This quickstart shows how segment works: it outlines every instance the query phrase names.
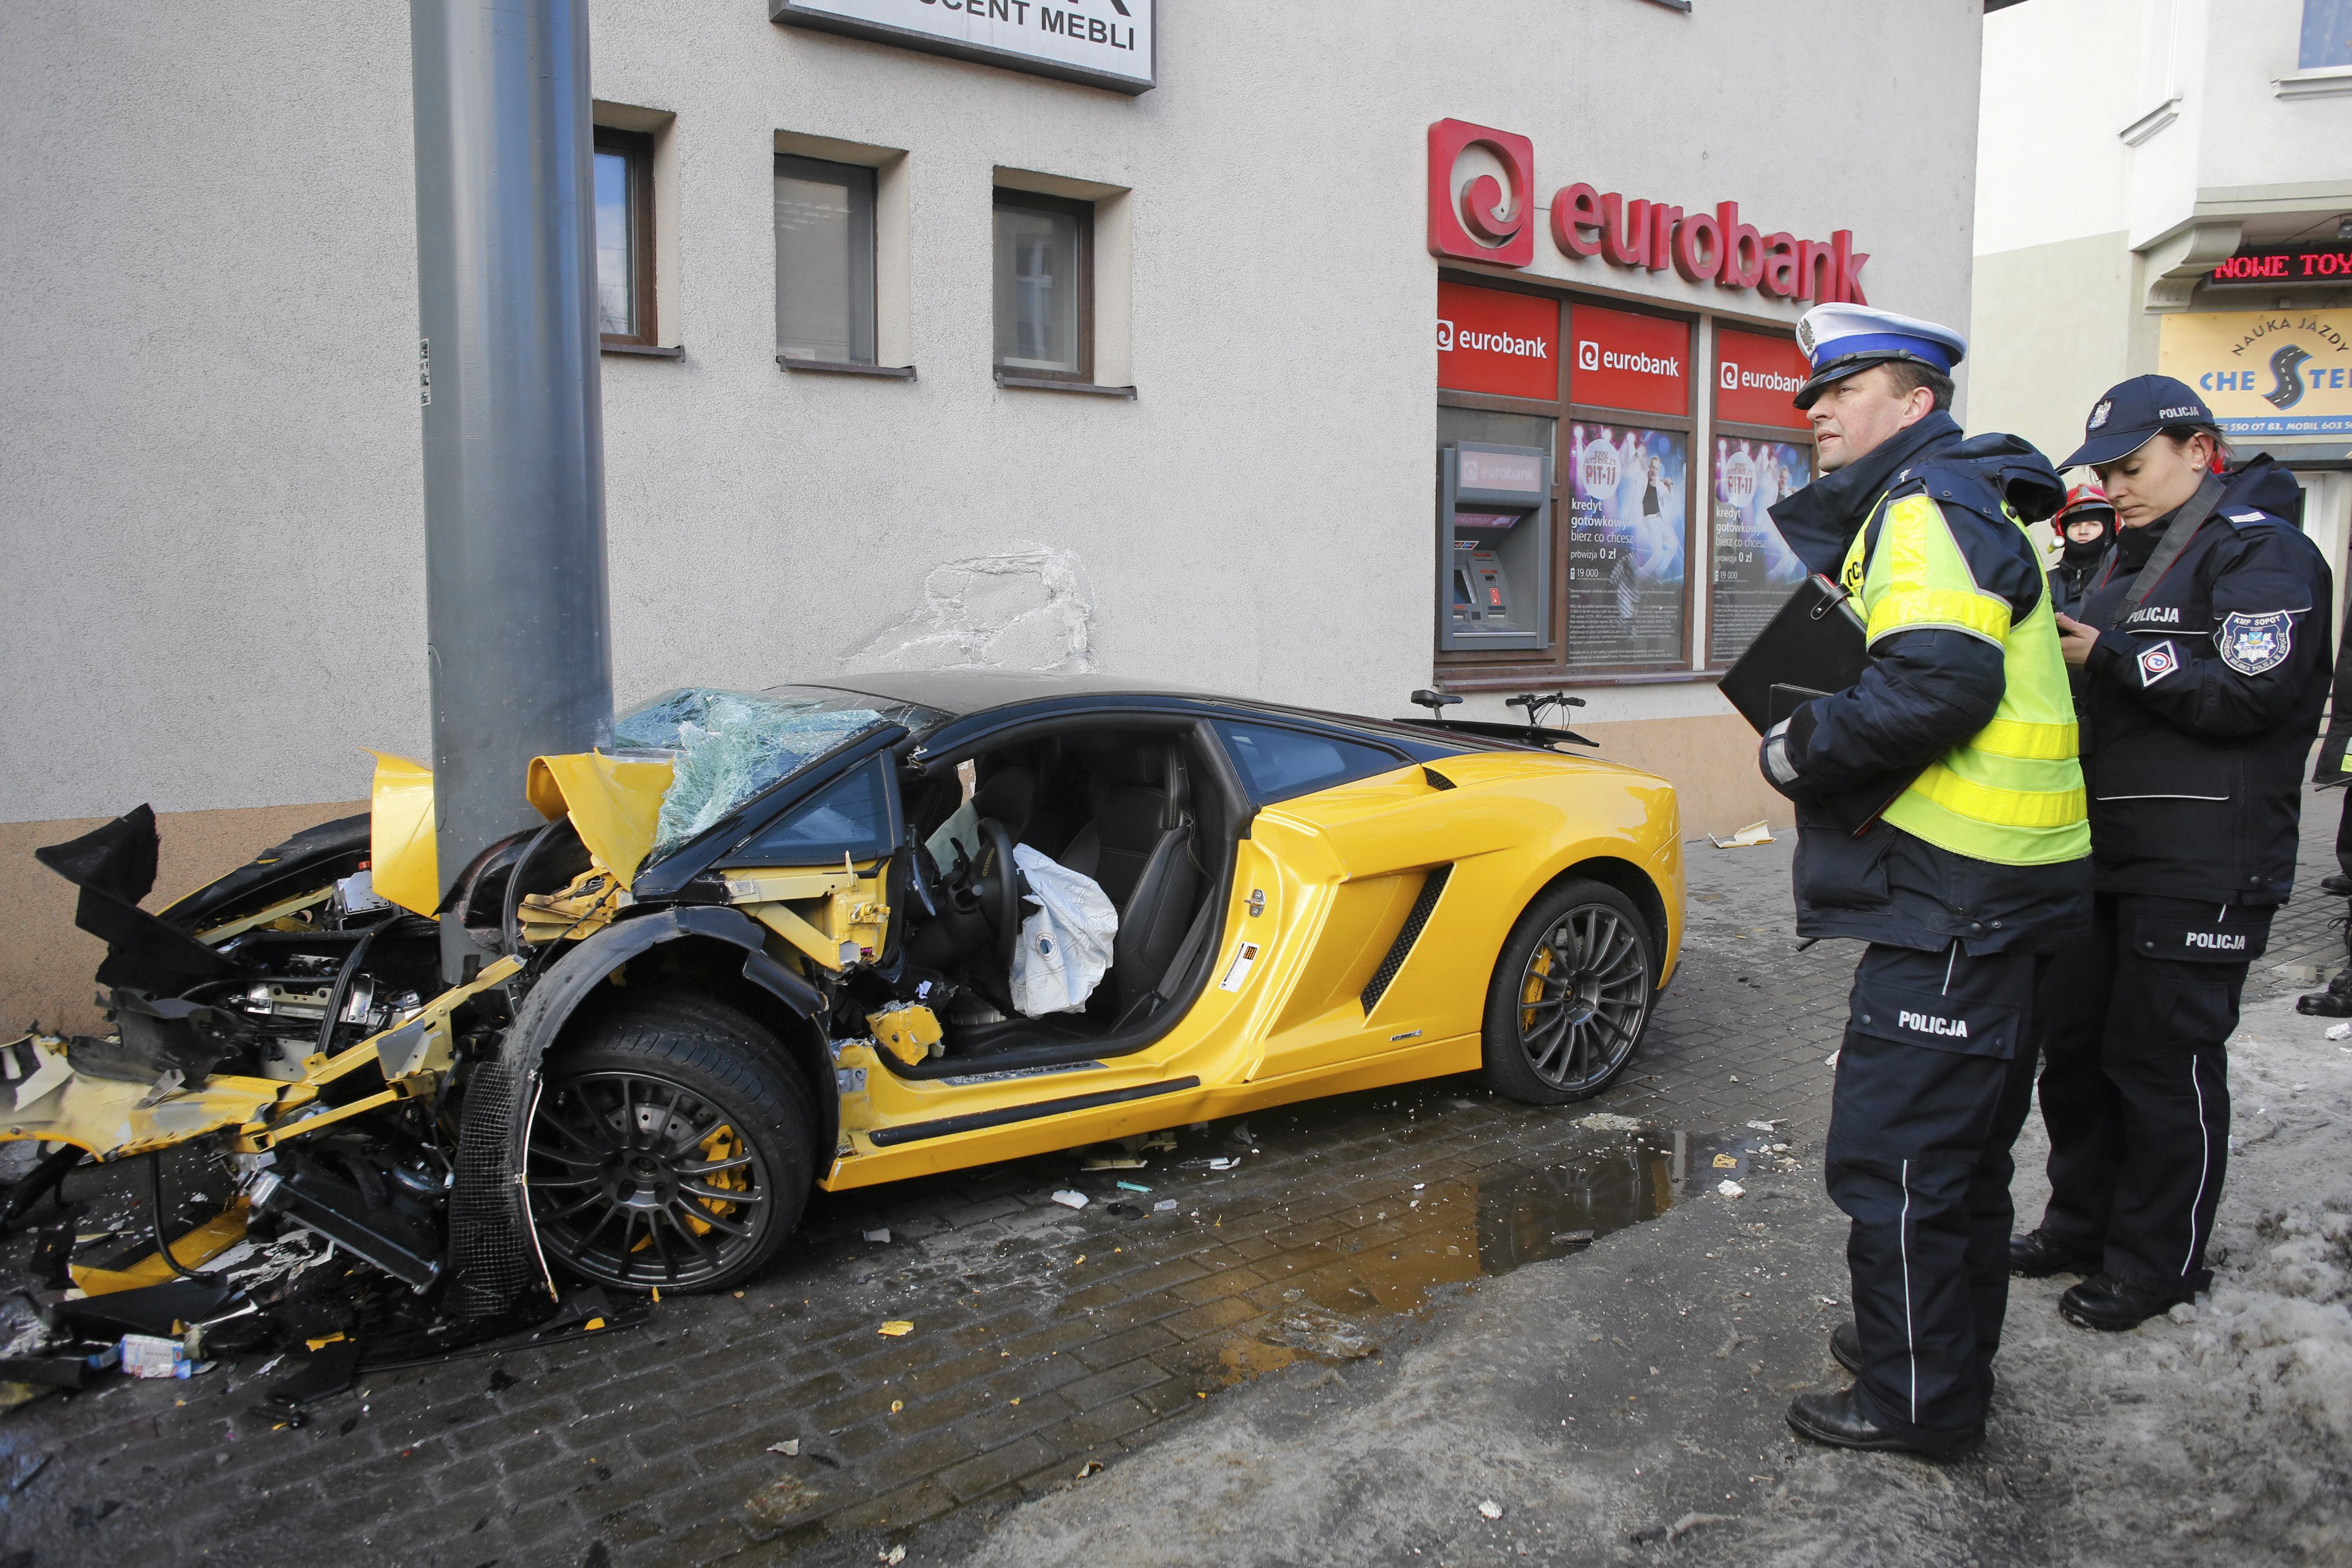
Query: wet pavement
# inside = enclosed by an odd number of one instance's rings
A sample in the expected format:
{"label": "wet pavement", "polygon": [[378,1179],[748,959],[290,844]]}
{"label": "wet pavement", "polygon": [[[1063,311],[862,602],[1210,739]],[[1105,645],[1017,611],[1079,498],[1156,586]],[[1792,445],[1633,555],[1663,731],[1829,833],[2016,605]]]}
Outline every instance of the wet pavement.
{"label": "wet pavement", "polygon": [[[994,1513],[1158,1443],[1247,1384],[1379,1379],[1391,1356],[1444,1333],[1485,1279],[1539,1263],[1574,1269],[1610,1236],[1730,1181],[1815,1188],[1829,1071],[1856,949],[1842,942],[1793,951],[1784,838],[1777,847],[1691,851],[1693,900],[1685,963],[1627,1079],[1597,1100],[1550,1110],[1517,1106],[1462,1078],[1370,1092],[1179,1131],[1176,1149],[1089,1151],[1147,1163],[1096,1172],[1065,1153],[817,1201],[805,1233],[775,1268],[739,1295],[664,1300],[645,1327],[556,1347],[373,1376],[297,1430],[256,1411],[266,1380],[258,1354],[184,1383],[115,1384],[69,1399],[50,1396],[0,1417],[0,1565],[202,1561],[455,1564],[867,1562],[896,1546],[970,1541]],[[2282,915],[2250,994],[2294,988],[2274,966],[2340,958],[2336,900],[2300,900]],[[2315,851],[2333,837],[2335,801],[2324,797],[2305,833]],[[1073,1187],[1091,1199],[1081,1211],[1051,1201]]]}

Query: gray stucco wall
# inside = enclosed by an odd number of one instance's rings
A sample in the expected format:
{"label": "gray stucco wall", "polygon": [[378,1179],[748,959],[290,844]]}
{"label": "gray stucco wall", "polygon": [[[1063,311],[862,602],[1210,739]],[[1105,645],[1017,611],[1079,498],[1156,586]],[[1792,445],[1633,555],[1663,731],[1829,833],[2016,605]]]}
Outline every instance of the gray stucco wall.
{"label": "gray stucco wall", "polygon": [[[1451,115],[1532,135],[1540,195],[1573,178],[1695,208],[1735,197],[1751,220],[1815,237],[1853,228],[1874,303],[1959,323],[1968,317],[1979,8],[1973,0],[1705,5],[1690,16],[1636,0],[1165,2],[1159,88],[1139,100],[772,26],[758,4],[652,5],[598,0],[593,47],[597,98],[675,113],[676,271],[662,307],[684,360],[604,359],[616,679],[624,700],[682,680],[747,684],[823,673],[916,604],[934,564],[1035,542],[1076,554],[1090,584],[1099,668],[1384,713],[1430,677],[1433,263],[1424,249],[1424,127]],[[0,265],[12,286],[0,293],[0,517],[12,569],[0,708],[0,821],[350,798],[364,792],[363,743],[421,752],[425,732],[407,42],[404,7],[79,4],[0,7]],[[770,153],[778,130],[909,149],[915,383],[782,374],[773,363]],[[999,390],[990,381],[989,188],[998,164],[1132,188],[1134,403]],[[1883,134],[1857,134],[1849,95],[1827,153],[1809,134],[1808,84],[1865,79],[1907,111]],[[1596,720],[1722,712],[1710,687],[1598,692]],[[1759,301],[1586,263],[1549,263],[1557,275],[1716,305]]]}
{"label": "gray stucco wall", "polygon": [[1969,424],[1973,430],[2001,430],[2025,437],[2057,461],[2078,446],[2088,413],[2099,395],[2118,378],[2127,356],[2133,257],[2123,231],[2035,246],[1977,258],[1973,294]]}

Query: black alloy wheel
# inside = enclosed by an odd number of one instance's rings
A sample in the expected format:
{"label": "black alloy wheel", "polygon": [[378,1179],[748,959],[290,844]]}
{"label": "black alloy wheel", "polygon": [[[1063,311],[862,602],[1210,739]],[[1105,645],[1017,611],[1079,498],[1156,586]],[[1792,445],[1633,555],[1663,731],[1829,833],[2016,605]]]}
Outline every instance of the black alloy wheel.
{"label": "black alloy wheel", "polygon": [[709,999],[673,992],[620,1003],[593,1016],[551,1059],[529,1137],[526,1183],[533,1226],[551,1264],[600,1283],[629,1289],[711,1290],[736,1285],[769,1262],[797,1226],[813,1181],[814,1129],[805,1089],[775,1038],[748,1017]]}
{"label": "black alloy wheel", "polygon": [[1504,944],[1490,987],[1485,1020],[1483,1077],[1499,1092],[1528,1103],[1557,1104],[1589,1098],[1610,1085],[1633,1056],[1649,1019],[1658,973],[1654,937],[1629,898],[1602,883],[1577,879],[1553,888],[1529,906]]}

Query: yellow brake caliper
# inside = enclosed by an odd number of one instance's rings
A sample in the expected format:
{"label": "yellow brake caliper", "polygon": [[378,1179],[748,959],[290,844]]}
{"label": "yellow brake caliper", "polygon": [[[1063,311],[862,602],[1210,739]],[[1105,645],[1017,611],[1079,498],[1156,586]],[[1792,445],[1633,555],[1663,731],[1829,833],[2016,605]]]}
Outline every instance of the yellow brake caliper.
{"label": "yellow brake caliper", "polygon": [[[699,1149],[706,1161],[715,1162],[736,1157],[741,1151],[741,1142],[730,1124],[722,1123],[703,1140]],[[738,1167],[715,1172],[698,1179],[705,1185],[728,1190],[747,1191],[750,1184],[744,1169]],[[693,1201],[721,1218],[733,1215],[736,1206],[732,1202],[697,1197]],[[687,1222],[697,1235],[707,1235],[712,1227],[703,1221],[689,1217]],[[630,1247],[632,1253],[648,1248],[653,1238],[650,1232]]]}
{"label": "yellow brake caliper", "polygon": [[1532,962],[1522,996],[1523,1009],[1521,1029],[1523,1037],[1536,1026],[1536,1016],[1532,1005],[1544,999],[1543,979],[1549,974],[1552,965],[1552,953],[1549,947],[1539,947]]}

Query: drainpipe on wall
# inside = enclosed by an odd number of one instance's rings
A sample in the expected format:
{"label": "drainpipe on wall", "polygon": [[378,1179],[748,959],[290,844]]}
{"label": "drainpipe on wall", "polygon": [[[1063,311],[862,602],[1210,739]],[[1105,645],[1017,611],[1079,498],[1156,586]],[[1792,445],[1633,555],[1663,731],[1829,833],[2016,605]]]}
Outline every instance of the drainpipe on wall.
{"label": "drainpipe on wall", "polygon": [[[442,897],[483,847],[541,820],[524,795],[527,766],[535,754],[583,751],[610,737],[612,693],[594,254],[589,47],[586,0],[412,0],[428,634],[437,861]],[[442,952],[447,980],[480,953],[445,915]]]}

